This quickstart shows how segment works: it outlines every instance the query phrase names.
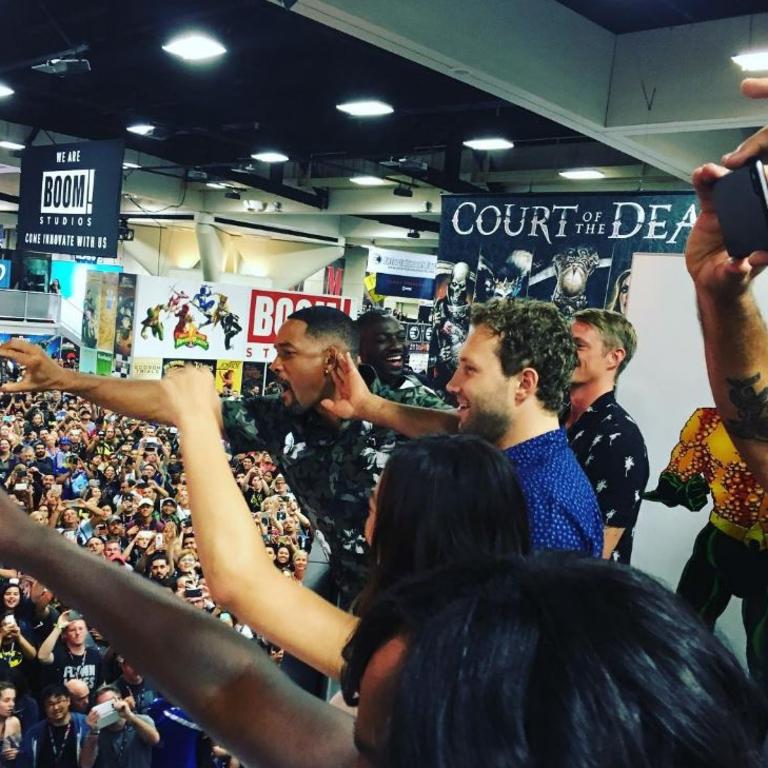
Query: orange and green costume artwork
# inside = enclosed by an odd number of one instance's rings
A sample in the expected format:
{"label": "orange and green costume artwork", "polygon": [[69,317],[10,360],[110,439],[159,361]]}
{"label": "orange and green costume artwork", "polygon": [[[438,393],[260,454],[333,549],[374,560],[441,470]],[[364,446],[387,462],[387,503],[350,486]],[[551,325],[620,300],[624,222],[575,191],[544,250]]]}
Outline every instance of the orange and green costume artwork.
{"label": "orange and green costume artwork", "polygon": [[660,501],[670,507],[682,505],[694,512],[704,508],[711,493],[713,506],[708,523],[696,538],[692,554],[681,575],[678,592],[712,629],[733,595],[742,597],[742,615],[747,636],[747,656],[751,674],[768,689],[768,498],[739,455],[714,408],[698,408],[690,417],[682,430],[667,467],[660,475],[657,488],[643,496],[650,500]]}

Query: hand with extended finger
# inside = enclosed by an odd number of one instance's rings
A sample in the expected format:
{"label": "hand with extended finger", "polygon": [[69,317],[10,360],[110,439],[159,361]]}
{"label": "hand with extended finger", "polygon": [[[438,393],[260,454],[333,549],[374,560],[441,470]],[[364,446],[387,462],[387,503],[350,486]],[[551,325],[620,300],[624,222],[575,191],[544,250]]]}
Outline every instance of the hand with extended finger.
{"label": "hand with extended finger", "polygon": [[330,371],[335,389],[334,398],[321,400],[321,406],[338,418],[346,420],[351,419],[366,419],[375,407],[376,397],[371,393],[361,375],[349,352],[336,358],[335,365]]}
{"label": "hand with extended finger", "polygon": [[13,339],[0,346],[0,357],[13,361],[23,369],[23,375],[20,381],[6,383],[1,386],[2,391],[7,393],[61,390],[67,389],[67,371],[59,365],[38,346],[19,339]]}

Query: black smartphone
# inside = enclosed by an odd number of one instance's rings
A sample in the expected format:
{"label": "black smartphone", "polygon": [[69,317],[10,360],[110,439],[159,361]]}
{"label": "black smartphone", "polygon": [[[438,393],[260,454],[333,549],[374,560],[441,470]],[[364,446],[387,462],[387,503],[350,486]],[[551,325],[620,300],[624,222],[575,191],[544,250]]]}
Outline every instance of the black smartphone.
{"label": "black smartphone", "polygon": [[713,199],[727,251],[732,259],[742,259],[759,250],[768,250],[768,185],[766,181],[764,164],[759,160],[755,160],[747,165],[719,179],[713,186]]}

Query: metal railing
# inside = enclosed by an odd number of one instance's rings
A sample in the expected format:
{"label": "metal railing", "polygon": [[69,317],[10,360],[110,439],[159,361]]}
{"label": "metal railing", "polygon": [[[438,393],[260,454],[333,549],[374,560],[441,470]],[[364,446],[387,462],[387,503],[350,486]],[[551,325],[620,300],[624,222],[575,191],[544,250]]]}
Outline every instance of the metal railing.
{"label": "metal railing", "polygon": [[48,323],[58,326],[60,330],[76,341],[80,339],[82,327],[82,321],[83,311],[81,307],[68,299],[56,294],[5,289],[0,289],[0,321]]}
{"label": "metal railing", "polygon": [[61,296],[54,294],[6,289],[0,289],[0,319],[22,321],[58,323],[61,309]]}

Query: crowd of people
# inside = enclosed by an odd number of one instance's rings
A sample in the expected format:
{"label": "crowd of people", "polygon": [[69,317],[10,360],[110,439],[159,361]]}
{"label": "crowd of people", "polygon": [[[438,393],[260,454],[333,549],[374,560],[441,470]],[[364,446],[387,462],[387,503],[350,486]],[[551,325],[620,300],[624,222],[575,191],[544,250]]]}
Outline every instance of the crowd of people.
{"label": "crowd of people", "polygon": [[[266,649],[278,665],[284,652],[212,600],[198,557],[177,430],[122,417],[69,394],[58,392],[4,395],[0,401],[0,483],[36,523],[56,531],[72,545],[163,586],[188,603],[207,612]],[[116,682],[121,689],[110,696],[130,702],[132,711],[143,717],[156,692],[143,684],[139,702],[124,679],[125,669],[137,675],[101,635],[31,576],[0,566],[0,700],[12,701],[16,716],[0,711],[0,722],[4,721],[0,766],[13,765],[23,734],[30,733],[53,695],[69,698],[74,713],[87,715],[89,706],[104,702]],[[311,525],[268,452],[255,450],[231,457],[230,468],[276,573],[300,584],[305,577],[314,535]],[[164,755],[168,765],[187,765],[183,754],[175,764],[172,756]],[[195,759],[206,765],[206,753],[194,750]],[[18,765],[26,759],[22,750]]]}
{"label": "crowd of people", "polygon": [[[638,426],[615,400],[615,385],[638,343],[631,325],[617,312],[587,309],[566,320],[552,304],[530,300],[493,300],[471,307],[472,328],[447,387],[458,405],[453,410],[406,368],[397,320],[373,313],[354,321],[328,306],[303,309],[291,315],[278,331],[272,368],[280,396],[219,399],[209,372],[189,367],[156,382],[107,379],[64,370],[31,344],[11,340],[0,353],[21,367],[22,379],[2,387],[10,402],[0,438],[0,464],[9,496],[0,493],[0,577],[4,578],[1,660],[18,679],[0,682],[1,761],[24,768],[181,764],[170,728],[192,730],[207,760],[259,766],[461,766],[487,764],[589,767],[763,766],[768,722],[766,693],[680,598],[630,566],[632,534],[649,469]],[[729,261],[711,201],[711,185],[727,171],[707,165],[693,176],[703,210],[686,245],[686,261],[697,292],[713,394],[727,429],[758,481],[768,480],[763,377],[768,375],[768,334],[748,286],[768,261],[768,252]],[[347,711],[294,685],[248,634],[263,638],[340,683]],[[328,600],[302,584],[313,533],[326,548],[337,595]],[[765,128],[723,161],[733,169],[768,148]],[[746,82],[747,95],[768,96],[768,80]]]}

